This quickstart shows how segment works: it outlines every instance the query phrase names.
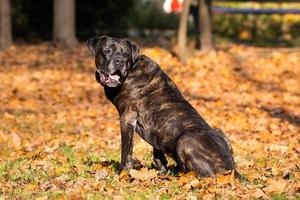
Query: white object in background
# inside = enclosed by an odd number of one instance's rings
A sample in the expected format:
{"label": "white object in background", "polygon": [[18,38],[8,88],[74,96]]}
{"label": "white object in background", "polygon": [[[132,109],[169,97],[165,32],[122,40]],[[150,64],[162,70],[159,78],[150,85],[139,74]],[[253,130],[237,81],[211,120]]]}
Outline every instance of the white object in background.
{"label": "white object in background", "polygon": [[183,3],[184,0],[165,0],[163,4],[163,10],[167,13],[175,12],[176,13],[180,13],[182,11],[182,7]]}

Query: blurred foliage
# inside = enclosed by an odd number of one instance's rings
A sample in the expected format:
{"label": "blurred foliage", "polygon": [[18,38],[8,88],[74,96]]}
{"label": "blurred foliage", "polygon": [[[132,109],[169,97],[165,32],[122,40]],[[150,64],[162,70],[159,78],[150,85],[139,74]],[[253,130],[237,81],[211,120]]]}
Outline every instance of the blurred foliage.
{"label": "blurred foliage", "polygon": [[12,8],[12,20],[13,32],[14,38],[18,39],[35,41],[38,40],[50,40],[52,36],[52,24],[53,4],[53,0],[45,0],[41,1],[35,0],[11,0]]}
{"label": "blurred foliage", "polygon": [[177,29],[178,21],[178,16],[172,13],[173,14],[167,14],[163,12],[162,7],[162,1],[158,1],[154,2],[149,1],[133,0],[135,1],[134,6],[132,10],[129,15],[128,19],[130,26],[134,28],[149,29],[159,29],[163,30],[168,29]]}
{"label": "blurred foliage", "polygon": [[[244,14],[215,14],[213,18],[214,28],[214,33],[219,36],[245,42],[253,42],[260,45],[278,45],[278,43],[282,43],[289,46],[300,45],[300,15],[288,14],[283,15],[277,14],[270,15],[264,14],[260,15]],[[215,3],[214,6],[228,7],[241,8],[253,8],[257,9],[262,8],[281,8],[285,9],[287,8],[300,9],[300,3],[289,3],[291,4],[284,3],[280,4],[276,3],[263,3],[265,4],[251,2],[253,3]]]}
{"label": "blurred foliage", "polygon": [[128,21],[128,17],[134,4],[134,1],[130,0],[113,0],[115,1],[107,0],[95,0],[89,1],[77,0],[76,10],[77,34],[79,38],[85,39],[90,37],[94,35],[98,35],[107,34],[113,36],[126,36],[129,22]]}
{"label": "blurred foliage", "polygon": [[[144,36],[143,31],[148,30],[177,30],[178,22],[178,16],[174,14],[167,14],[162,11],[162,0],[114,0],[116,1],[104,0],[99,1],[95,0],[88,1],[76,0],[76,31],[78,38],[84,40],[94,35],[100,35],[105,34],[122,37],[127,36],[129,30],[133,30],[139,36]],[[276,41],[289,45],[300,45],[300,15],[259,15],[227,14],[215,14],[213,18],[213,31],[216,36],[236,41],[250,42],[258,44],[277,45]],[[52,32],[53,5],[53,0],[45,0],[41,1],[33,0],[12,0],[13,32],[15,38],[28,41],[51,40]],[[248,8],[300,8],[300,3],[279,4],[277,3],[229,3],[216,2],[213,6]],[[194,36],[193,29],[193,23],[190,23],[190,36]]]}
{"label": "blurred foliage", "polygon": [[[80,0],[76,0],[76,30],[77,36],[81,39],[85,39],[96,34],[109,34],[113,36],[125,36],[128,25],[128,14],[134,2],[131,0],[116,0],[112,1],[108,0],[103,0],[99,1],[95,0],[86,1]],[[35,0],[29,0],[25,1],[21,0],[12,0],[12,12],[13,34],[16,39],[35,41],[42,40],[51,40],[52,34],[53,8],[53,0],[45,0],[41,1]]]}

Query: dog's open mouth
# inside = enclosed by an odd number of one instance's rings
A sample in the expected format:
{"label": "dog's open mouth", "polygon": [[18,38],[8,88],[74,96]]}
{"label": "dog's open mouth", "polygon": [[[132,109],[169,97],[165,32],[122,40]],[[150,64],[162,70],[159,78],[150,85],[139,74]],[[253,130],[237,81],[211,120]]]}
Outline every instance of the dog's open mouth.
{"label": "dog's open mouth", "polygon": [[98,82],[103,85],[105,85],[109,87],[116,87],[121,84],[120,80],[121,76],[117,73],[111,74],[107,74],[100,71],[96,70],[95,74],[97,82]]}

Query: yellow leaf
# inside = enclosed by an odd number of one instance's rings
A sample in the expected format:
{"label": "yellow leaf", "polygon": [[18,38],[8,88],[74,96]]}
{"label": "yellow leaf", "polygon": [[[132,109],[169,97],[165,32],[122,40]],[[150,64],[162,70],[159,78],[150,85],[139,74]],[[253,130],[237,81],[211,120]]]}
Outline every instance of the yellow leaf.
{"label": "yellow leaf", "polygon": [[39,190],[39,186],[36,184],[28,184],[25,186],[25,190],[32,192],[34,191],[38,191]]}
{"label": "yellow leaf", "polygon": [[209,190],[208,191],[211,193],[217,193],[220,189],[215,187],[211,187],[207,189]]}
{"label": "yellow leaf", "polygon": [[230,184],[228,185],[233,185],[234,183],[234,172],[231,172],[231,173],[223,175],[218,175],[217,179],[217,183],[223,185]]}
{"label": "yellow leaf", "polygon": [[195,179],[196,175],[195,172],[189,172],[185,174],[183,173],[182,173],[178,181],[178,184],[181,185],[181,186],[186,184],[190,182],[194,179]]}
{"label": "yellow leaf", "polygon": [[128,171],[123,170],[120,174],[119,176],[119,180],[128,180],[129,176],[130,175],[126,172]]}

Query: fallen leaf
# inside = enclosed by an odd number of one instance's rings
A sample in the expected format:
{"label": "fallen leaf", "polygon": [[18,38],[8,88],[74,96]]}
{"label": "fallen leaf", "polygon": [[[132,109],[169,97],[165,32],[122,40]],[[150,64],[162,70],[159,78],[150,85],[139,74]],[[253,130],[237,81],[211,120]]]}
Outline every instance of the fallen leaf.
{"label": "fallen leaf", "polygon": [[131,178],[130,177],[127,171],[123,170],[120,174],[119,176],[119,180],[123,180],[127,181]]}
{"label": "fallen leaf", "polygon": [[18,134],[14,133],[11,133],[11,139],[13,146],[16,150],[19,150],[21,147],[21,139]]}
{"label": "fallen leaf", "polygon": [[140,170],[130,169],[129,174],[132,178],[143,181],[150,180],[156,177],[157,177],[158,171],[157,171],[153,169],[149,170],[147,168],[143,168]]}
{"label": "fallen leaf", "polygon": [[263,187],[263,191],[267,193],[267,194],[276,193],[282,193],[284,192],[286,187],[287,187],[288,183],[286,180],[282,179],[276,180],[271,179],[267,181],[268,186],[264,188]]}
{"label": "fallen leaf", "polygon": [[202,197],[203,200],[210,200],[214,199],[215,195],[214,193],[210,193],[208,194],[207,194],[203,196]]}
{"label": "fallen leaf", "polygon": [[97,170],[95,174],[95,178],[97,181],[104,180],[109,174],[109,172],[105,169],[100,169],[102,170]]}
{"label": "fallen leaf", "polygon": [[[181,173],[181,175],[178,180],[178,184],[182,186],[187,184],[191,182],[193,179],[194,181],[196,177],[196,173],[192,171],[191,172],[185,173]],[[192,185],[187,186],[189,187]]]}
{"label": "fallen leaf", "polygon": [[234,172],[230,172],[230,173],[222,175],[218,175],[217,178],[217,183],[223,185],[229,184],[230,185],[234,185]]}
{"label": "fallen leaf", "polygon": [[253,197],[257,199],[270,199],[261,189],[257,188],[251,191],[249,191],[251,197]]}

